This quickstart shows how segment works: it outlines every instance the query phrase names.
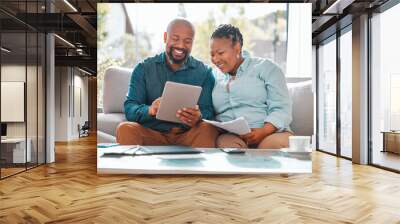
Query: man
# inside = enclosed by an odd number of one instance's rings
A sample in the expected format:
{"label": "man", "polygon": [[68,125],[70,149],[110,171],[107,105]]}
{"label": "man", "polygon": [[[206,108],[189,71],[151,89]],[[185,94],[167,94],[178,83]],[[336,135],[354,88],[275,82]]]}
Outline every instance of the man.
{"label": "man", "polygon": [[[202,122],[200,118],[212,119],[214,115],[214,111],[212,103],[211,95],[215,80],[212,74],[211,68],[190,56],[195,32],[193,25],[188,21],[184,19],[175,19],[169,23],[167,30],[164,34],[165,52],[155,56],[146,59],[135,67],[132,75],[126,100],[124,104],[125,113],[128,121],[120,124],[117,128],[116,134],[118,143],[122,144],[137,145],[171,145],[169,144],[197,147],[215,147],[215,141],[218,135],[216,128],[209,124]],[[202,90],[198,104],[195,108],[183,108],[177,112],[177,116],[183,124],[162,121],[155,118],[160,102],[160,97],[164,88],[166,81],[170,81],[194,85],[201,86]]]}

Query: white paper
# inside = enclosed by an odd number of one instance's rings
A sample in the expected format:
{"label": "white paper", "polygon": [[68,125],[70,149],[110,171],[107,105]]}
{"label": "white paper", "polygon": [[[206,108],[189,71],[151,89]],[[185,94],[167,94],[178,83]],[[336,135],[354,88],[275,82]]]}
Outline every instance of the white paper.
{"label": "white paper", "polygon": [[251,131],[246,120],[242,117],[237,118],[237,119],[225,122],[212,121],[204,119],[202,120],[205,122],[211,124],[215,126],[223,129],[229,132],[240,135],[243,135],[251,132]]}

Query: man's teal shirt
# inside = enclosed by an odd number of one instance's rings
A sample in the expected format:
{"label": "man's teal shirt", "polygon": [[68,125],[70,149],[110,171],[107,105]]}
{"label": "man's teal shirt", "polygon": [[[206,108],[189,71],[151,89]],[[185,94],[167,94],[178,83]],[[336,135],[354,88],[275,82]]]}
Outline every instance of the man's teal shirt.
{"label": "man's teal shirt", "polygon": [[155,56],[146,59],[135,67],[132,74],[126,99],[124,105],[125,114],[128,121],[138,122],[145,127],[153,129],[161,132],[165,132],[174,127],[189,128],[182,124],[163,121],[157,119],[149,115],[148,112],[150,106],[154,100],[161,96],[166,82],[169,81],[199,86],[203,88],[198,103],[203,119],[214,119],[214,112],[211,95],[215,80],[212,73],[212,69],[200,61],[190,55],[183,66],[175,72],[167,65],[165,52]]}

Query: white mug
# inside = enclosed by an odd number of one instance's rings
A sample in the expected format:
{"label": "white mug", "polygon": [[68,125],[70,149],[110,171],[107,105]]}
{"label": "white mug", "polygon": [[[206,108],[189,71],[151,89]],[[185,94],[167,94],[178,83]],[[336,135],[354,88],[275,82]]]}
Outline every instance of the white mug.
{"label": "white mug", "polygon": [[305,151],[309,151],[311,147],[310,142],[310,136],[289,136],[289,144],[290,150],[296,151],[300,151],[304,152]]}

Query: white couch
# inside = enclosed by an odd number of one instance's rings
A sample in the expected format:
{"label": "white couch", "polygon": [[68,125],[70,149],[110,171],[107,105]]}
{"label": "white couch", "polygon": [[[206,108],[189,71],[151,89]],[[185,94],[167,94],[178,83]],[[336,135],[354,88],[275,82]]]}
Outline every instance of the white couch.
{"label": "white couch", "polygon": [[[98,143],[108,143],[115,142],[115,132],[117,125],[121,122],[126,120],[123,108],[123,104],[126,96],[132,70],[123,68],[111,67],[105,73],[103,87],[103,112],[97,114],[97,135],[98,133],[97,139]],[[295,78],[288,78],[287,81],[289,90],[293,103],[293,120],[291,124],[291,128],[296,135],[304,135],[311,136],[313,133],[313,117],[314,111],[313,106],[314,104],[311,79]]]}

